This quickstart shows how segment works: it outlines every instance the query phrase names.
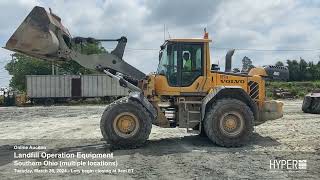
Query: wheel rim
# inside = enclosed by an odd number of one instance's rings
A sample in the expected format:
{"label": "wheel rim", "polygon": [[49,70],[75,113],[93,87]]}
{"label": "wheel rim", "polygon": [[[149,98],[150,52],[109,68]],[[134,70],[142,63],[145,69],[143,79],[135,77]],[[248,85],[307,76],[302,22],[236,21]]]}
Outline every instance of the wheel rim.
{"label": "wheel rim", "polygon": [[228,112],[224,114],[223,115],[220,119],[220,128],[223,134],[227,135],[225,136],[233,137],[237,136],[242,132],[244,125],[244,120],[241,114],[237,112],[233,111],[232,112]]}
{"label": "wheel rim", "polygon": [[116,116],[116,117],[113,122],[113,128],[118,136],[125,138],[128,138],[134,136],[137,132],[139,128],[139,122],[137,117],[133,114],[129,112],[123,112]]}

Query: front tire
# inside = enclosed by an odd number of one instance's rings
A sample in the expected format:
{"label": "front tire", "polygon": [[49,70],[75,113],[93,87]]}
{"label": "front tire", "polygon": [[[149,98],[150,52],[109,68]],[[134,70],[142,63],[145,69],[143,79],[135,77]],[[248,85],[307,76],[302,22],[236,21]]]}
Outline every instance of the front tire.
{"label": "front tire", "polygon": [[253,114],[250,108],[246,104],[239,100],[235,99],[220,99],[213,103],[209,108],[206,113],[204,121],[204,129],[207,135],[212,141],[218,145],[226,147],[238,147],[246,144],[252,134],[253,130],[253,126],[254,118]]}
{"label": "front tire", "polygon": [[106,141],[114,147],[124,148],[133,147],[138,147],[144,144],[148,138],[151,131],[152,125],[152,119],[150,115],[144,107],[138,102],[132,101],[126,97],[118,100],[112,103],[107,107],[102,116],[100,123],[100,128],[103,136]]}

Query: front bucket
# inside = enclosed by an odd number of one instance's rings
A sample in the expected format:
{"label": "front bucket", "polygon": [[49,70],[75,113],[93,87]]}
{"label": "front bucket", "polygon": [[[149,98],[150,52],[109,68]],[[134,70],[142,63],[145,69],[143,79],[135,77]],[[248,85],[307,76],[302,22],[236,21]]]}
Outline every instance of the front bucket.
{"label": "front bucket", "polygon": [[49,13],[42,7],[35,6],[32,10],[22,23],[10,38],[6,44],[5,48],[12,51],[19,52],[38,58],[52,60],[58,58],[58,51],[61,45],[60,42],[62,38],[65,42],[66,41],[70,40],[71,36],[68,31],[61,23],[61,19],[53,13]]}

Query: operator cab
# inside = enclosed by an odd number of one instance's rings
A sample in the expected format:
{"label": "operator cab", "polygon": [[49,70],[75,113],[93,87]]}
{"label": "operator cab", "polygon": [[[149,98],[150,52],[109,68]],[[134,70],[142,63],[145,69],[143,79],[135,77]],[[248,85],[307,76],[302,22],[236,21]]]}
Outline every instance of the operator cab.
{"label": "operator cab", "polygon": [[165,76],[167,79],[169,86],[174,87],[185,87],[189,86],[199,77],[204,75],[205,65],[205,61],[204,57],[205,53],[204,48],[204,43],[210,42],[212,40],[204,39],[171,39],[166,41],[161,47],[159,55],[159,63],[157,71],[157,74]]}

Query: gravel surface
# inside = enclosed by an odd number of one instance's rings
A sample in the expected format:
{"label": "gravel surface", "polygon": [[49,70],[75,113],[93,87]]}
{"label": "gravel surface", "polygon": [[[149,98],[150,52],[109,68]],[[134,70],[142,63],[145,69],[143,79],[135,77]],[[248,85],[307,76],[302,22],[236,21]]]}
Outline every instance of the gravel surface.
{"label": "gravel surface", "polygon": [[[137,149],[113,150],[101,140],[102,136],[99,127],[100,118],[105,106],[63,106],[41,107],[0,107],[0,179],[62,179],[140,179],[144,178],[153,179],[246,179],[290,179],[294,178],[301,179],[320,179],[320,115],[310,114],[304,114],[301,110],[302,101],[286,101],[284,108],[285,114],[283,118],[274,121],[270,121],[255,128],[251,143],[243,147],[237,148],[225,148],[217,146],[207,139],[196,135],[187,134],[185,129],[174,128],[170,129],[165,129],[154,126],[147,144],[143,147]],[[59,153],[63,152],[70,153],[78,152],[87,153],[114,153],[113,161],[117,161],[117,172],[111,173],[90,173],[86,172],[78,173],[53,173],[49,174],[39,173],[17,173],[13,169],[25,169],[30,167],[14,166],[13,145],[39,145],[46,146],[46,153]],[[270,160],[307,160],[307,169],[270,169]],[[112,169],[116,167],[66,167],[67,170],[76,169]],[[49,168],[42,165],[31,167],[42,169]],[[134,172],[128,171],[121,171],[132,168]],[[42,161],[35,158],[30,161]],[[80,159],[72,159],[78,161]]]}

